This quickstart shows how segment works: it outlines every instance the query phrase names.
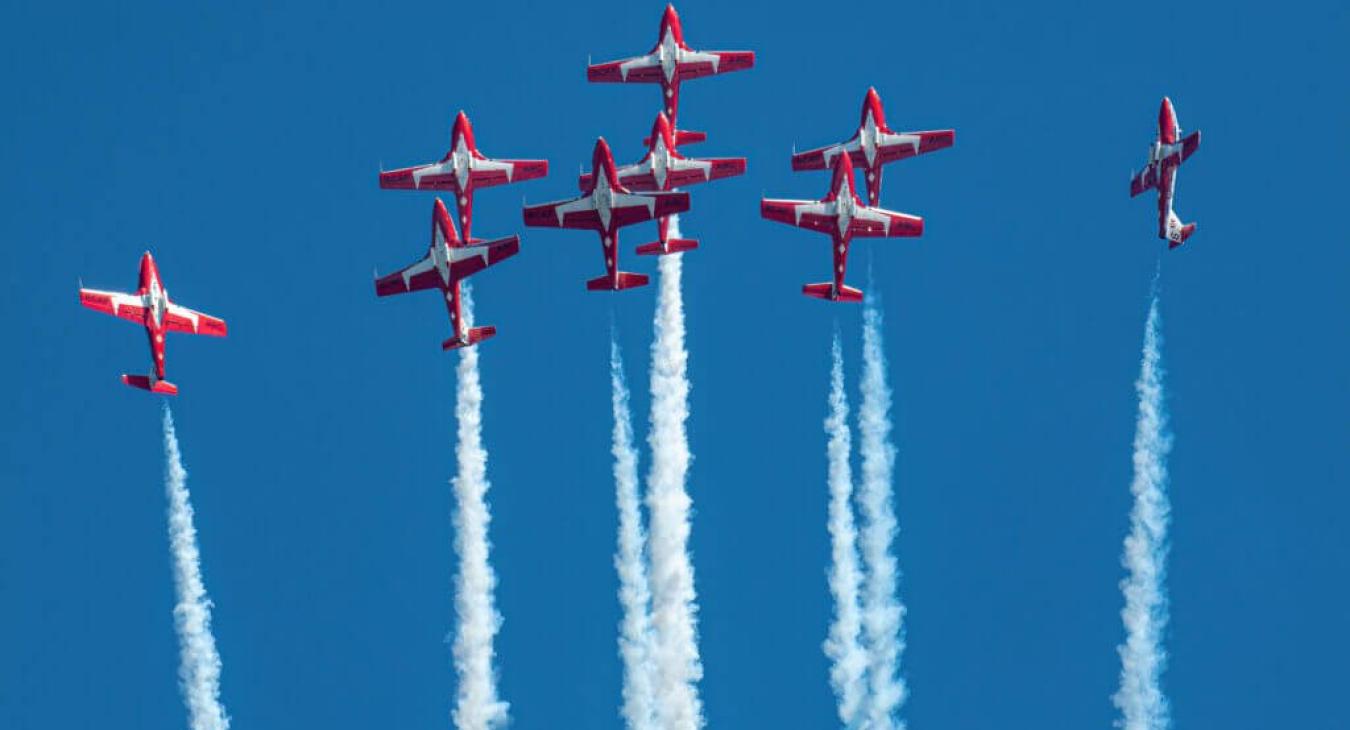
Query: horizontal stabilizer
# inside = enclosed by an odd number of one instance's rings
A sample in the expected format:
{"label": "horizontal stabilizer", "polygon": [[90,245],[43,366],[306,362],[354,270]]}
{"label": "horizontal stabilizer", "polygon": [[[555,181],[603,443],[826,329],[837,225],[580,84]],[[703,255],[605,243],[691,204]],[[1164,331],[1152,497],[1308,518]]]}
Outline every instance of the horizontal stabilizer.
{"label": "horizontal stabilizer", "polygon": [[[692,144],[706,141],[708,135],[704,132],[699,131],[677,130],[673,133],[674,145],[677,147],[688,144]],[[643,139],[642,143],[644,147],[650,147],[652,143],[652,139],[650,136]]]}
{"label": "horizontal stabilizer", "polygon": [[1194,222],[1183,226],[1178,229],[1173,236],[1169,237],[1169,249],[1174,249],[1182,245],[1194,232],[1197,226]]}
{"label": "horizontal stabilizer", "polygon": [[442,349],[446,351],[475,345],[495,335],[496,331],[495,326],[485,326],[472,328],[468,330],[467,336],[462,339],[458,337],[453,337],[446,340],[442,343]]}
{"label": "horizontal stabilizer", "polygon": [[834,301],[859,302],[863,299],[862,291],[842,284],[837,291],[833,282],[820,283],[803,285],[802,291],[804,295],[811,297]]}
{"label": "horizontal stabilizer", "polygon": [[1173,249],[1183,244],[1194,232],[1196,228],[1196,223],[1183,224],[1174,211],[1169,211],[1165,231],[1162,237],[1169,241],[1169,249]]}
{"label": "horizontal stabilizer", "polygon": [[638,246],[635,252],[640,255],[663,255],[693,250],[699,247],[697,240],[689,239],[668,239],[667,244],[664,248],[660,241],[656,241]]}
{"label": "horizontal stabilizer", "polygon": [[150,376],[124,374],[121,379],[125,384],[137,388],[156,393],[167,395],[175,395],[179,392],[177,386],[167,381],[161,380],[151,380]]}
{"label": "horizontal stabilizer", "polygon": [[587,289],[592,291],[611,290],[615,291],[647,285],[649,279],[646,275],[620,271],[612,278],[606,275],[588,281],[586,285]]}

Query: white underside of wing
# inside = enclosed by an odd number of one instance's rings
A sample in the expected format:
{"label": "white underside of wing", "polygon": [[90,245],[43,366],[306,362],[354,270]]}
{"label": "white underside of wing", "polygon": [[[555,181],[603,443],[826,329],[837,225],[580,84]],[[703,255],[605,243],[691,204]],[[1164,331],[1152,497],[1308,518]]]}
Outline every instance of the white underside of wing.
{"label": "white underside of wing", "polygon": [[563,225],[565,215],[568,213],[589,211],[595,209],[594,196],[590,195],[558,204],[555,208],[559,226]]}
{"label": "white underside of wing", "polygon": [[710,179],[712,163],[704,160],[684,158],[675,158],[670,161],[668,166],[671,171],[681,172],[691,170],[697,170],[701,171],[705,182]]}
{"label": "white underside of wing", "polygon": [[410,281],[414,276],[433,269],[435,265],[430,255],[428,255],[418,262],[404,269],[401,273],[402,278],[405,284],[405,289],[410,289],[411,285]]}
{"label": "white underside of wing", "polygon": [[420,183],[422,178],[429,175],[442,175],[449,174],[454,172],[454,166],[452,161],[447,160],[443,162],[430,164],[413,170],[412,175],[415,188],[420,188]]}
{"label": "white underside of wing", "polygon": [[631,59],[620,64],[621,78],[626,81],[629,73],[634,70],[641,70],[660,66],[660,60],[653,55],[648,55]]}
{"label": "white underside of wing", "polygon": [[173,303],[169,303],[167,308],[170,313],[176,316],[187,319],[191,321],[194,333],[199,331],[199,324],[200,314],[193,310]]}

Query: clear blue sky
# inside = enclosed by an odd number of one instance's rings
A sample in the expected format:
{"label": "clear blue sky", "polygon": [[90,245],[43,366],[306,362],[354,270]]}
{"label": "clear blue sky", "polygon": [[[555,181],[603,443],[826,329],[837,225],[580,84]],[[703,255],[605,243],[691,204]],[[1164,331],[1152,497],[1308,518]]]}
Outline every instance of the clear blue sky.
{"label": "clear blue sky", "polygon": [[[758,219],[758,196],[818,197],[828,177],[789,172],[788,152],[848,135],[867,85],[877,86],[895,128],[957,128],[955,148],[888,168],[885,205],[927,218],[923,239],[859,242],[850,281],[864,286],[869,256],[885,306],[899,458],[896,482],[909,645],[902,668],[914,694],[903,712],[915,728],[1108,727],[1118,671],[1120,544],[1127,527],[1134,392],[1148,287],[1160,250],[1152,199],[1127,198],[1127,173],[1141,164],[1164,93],[1205,143],[1180,174],[1178,209],[1200,231],[1162,263],[1165,359],[1176,444],[1171,461],[1174,515],[1167,689],[1178,727],[1333,728],[1341,715],[1347,639],[1347,448],[1350,442],[1344,171],[1350,163],[1345,3],[1053,4],[894,4],[825,20],[818,4],[686,2],[678,6],[694,48],[757,50],[754,70],[685,85],[680,121],[712,136],[693,152],[749,157],[748,175],[697,189],[683,229],[703,244],[685,263],[692,387],[693,535],[707,714],[711,728],[829,727],[836,721],[821,644],[828,622],[824,411],[832,319],[844,327],[855,406],[860,310],[802,298],[798,285],[827,277],[824,240]],[[454,679],[444,638],[452,628],[450,491],[454,357],[438,350],[449,323],[433,295],[376,300],[369,276],[411,262],[426,246],[431,195],[377,190],[377,168],[431,161],[446,150],[453,113],[465,108],[488,155],[549,158],[550,178],[479,194],[475,233],[522,236],[522,254],[476,279],[480,318],[501,333],[482,348],[498,604],[500,687],[519,729],[620,727],[606,333],[616,319],[643,416],[654,287],[607,297],[582,288],[602,268],[593,235],[523,229],[519,204],[568,196],[598,133],[631,161],[658,108],[655,88],[586,85],[583,63],[642,51],[651,45],[662,6],[484,3],[341,9],[324,4],[17,4],[4,12],[0,305],[2,412],[12,425],[0,448],[0,728],[181,727],[157,400],[116,382],[148,363],[141,332],[78,307],[75,285],[134,288],[138,254],[151,247],[175,299],[229,320],[229,339],[171,337],[168,371],[184,392],[174,401],[224,666],[223,699],[238,728],[447,728]],[[625,230],[625,249],[655,237],[649,226]]]}

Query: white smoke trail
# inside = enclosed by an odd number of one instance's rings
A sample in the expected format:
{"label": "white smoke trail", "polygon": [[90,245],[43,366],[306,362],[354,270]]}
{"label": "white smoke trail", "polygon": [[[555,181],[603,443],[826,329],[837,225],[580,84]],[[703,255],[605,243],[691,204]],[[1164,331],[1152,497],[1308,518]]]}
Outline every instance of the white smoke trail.
{"label": "white smoke trail", "polygon": [[1167,595],[1164,587],[1170,507],[1166,492],[1167,482],[1166,461],[1171,445],[1164,400],[1159,304],[1156,275],[1145,331],[1140,374],[1136,383],[1139,402],[1133,457],[1134,474],[1131,489],[1135,499],[1131,514],[1131,532],[1125,539],[1122,563],[1130,573],[1120,584],[1126,602],[1121,614],[1128,638],[1117,648],[1122,662],[1120,688],[1112,699],[1122,715],[1115,725],[1130,730],[1160,730],[1170,725],[1168,702],[1160,687],[1160,675],[1166,664],[1166,654],[1160,642],[1167,620]]}
{"label": "white smoke trail", "polygon": [[897,594],[898,570],[896,558],[891,554],[891,546],[898,529],[892,496],[893,469],[896,449],[890,441],[891,422],[889,414],[891,399],[881,334],[882,318],[874,299],[868,297],[864,306],[862,397],[859,416],[860,446],[862,465],[859,500],[864,522],[861,532],[861,552],[866,570],[862,599],[862,620],[868,653],[868,682],[870,691],[863,713],[864,727],[879,730],[905,727],[895,717],[907,694],[906,684],[898,675],[899,660],[904,647],[902,628],[904,607]]}
{"label": "white smoke trail", "polygon": [[219,684],[222,666],[210,625],[212,603],[206,593],[201,573],[199,552],[189,492],[186,485],[187,473],[183,465],[171,411],[167,403],[163,407],[163,426],[166,461],[165,485],[169,504],[168,514],[169,538],[173,559],[177,603],[174,609],[175,627],[180,647],[179,679],[192,730],[227,730],[230,722],[221,704]]}
{"label": "white smoke trail", "polygon": [[[685,486],[690,457],[685,428],[688,409],[687,358],[681,288],[682,254],[660,256],[658,301],[655,313],[651,371],[651,407],[649,441],[653,462],[649,473],[647,501],[650,517],[650,538],[649,549],[653,600],[654,652],[658,725],[666,730],[695,730],[704,724],[697,684],[702,675],[696,636],[696,600],[693,571],[687,545],[690,532],[690,499]],[[677,217],[671,216],[670,237],[680,236]]]}
{"label": "white smoke trail", "polygon": [[832,662],[830,677],[838,702],[839,717],[845,727],[854,728],[861,703],[867,690],[864,676],[868,660],[860,641],[861,622],[859,593],[862,576],[858,565],[857,534],[851,502],[853,487],[850,463],[851,437],[847,421],[849,409],[845,389],[840,338],[836,328],[832,345],[831,388],[829,398],[829,414],[825,421],[825,429],[828,435],[828,484],[829,490],[828,527],[832,543],[832,563],[829,575],[829,585],[835,604],[835,617],[824,645],[824,651]]}
{"label": "white smoke trail", "polygon": [[[486,475],[487,454],[482,444],[481,427],[481,406],[483,397],[478,368],[478,347],[461,348],[457,374],[456,413],[458,474],[452,481],[456,502],[454,524],[456,531],[455,548],[459,558],[455,602],[459,621],[453,643],[453,656],[458,679],[458,695],[453,717],[456,726],[462,730],[485,730],[506,725],[509,705],[497,697],[493,642],[502,620],[494,606],[493,593],[497,579],[489,562],[489,544],[487,533],[490,515],[484,498],[489,485]],[[473,306],[469,287],[464,284],[462,300],[463,327],[467,330],[473,323]]]}
{"label": "white smoke trail", "polygon": [[652,682],[650,592],[643,553],[646,541],[640,511],[638,488],[638,457],[633,441],[628,389],[625,380],[622,356],[613,332],[611,332],[610,364],[614,423],[612,449],[619,521],[618,546],[614,561],[620,580],[619,597],[623,612],[619,645],[624,664],[623,713],[631,730],[649,730],[655,728]]}

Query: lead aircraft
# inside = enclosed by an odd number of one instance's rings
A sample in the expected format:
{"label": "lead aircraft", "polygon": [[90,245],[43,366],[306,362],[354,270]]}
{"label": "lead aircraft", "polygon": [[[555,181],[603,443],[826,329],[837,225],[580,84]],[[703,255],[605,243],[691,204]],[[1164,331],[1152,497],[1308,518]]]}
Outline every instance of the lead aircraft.
{"label": "lead aircraft", "polygon": [[596,230],[600,235],[606,269],[606,275],[587,281],[588,290],[620,290],[648,284],[648,276],[617,270],[618,228],[689,210],[689,194],[681,192],[653,192],[635,195],[620,181],[610,148],[602,136],[597,140],[593,153],[592,174],[582,185],[583,195],[577,198],[524,207],[523,216],[526,226]]}
{"label": "lead aircraft", "polygon": [[[695,51],[686,45],[679,16],[672,5],[668,5],[661,18],[657,44],[647,54],[622,60],[587,65],[587,81],[617,83],[659,83],[662,89],[665,113],[672,128],[676,128],[680,86],[682,81],[751,68],[754,64],[755,56],[753,51]],[[707,136],[701,132],[682,132],[676,132],[677,143],[683,144],[701,141]]]}
{"label": "lead aircraft", "polygon": [[[743,174],[746,169],[746,158],[688,158],[678,153],[672,127],[663,112],[658,114],[650,136],[646,140],[648,151],[642,160],[616,169],[617,180],[631,191],[672,191],[680,187]],[[664,255],[698,248],[698,241],[690,239],[669,239],[669,218],[661,215],[658,219],[658,241],[638,246],[636,252],[640,255]],[[579,188],[584,191],[592,184],[593,173],[585,173],[579,177]]]}
{"label": "lead aircraft", "polygon": [[153,258],[148,251],[141,257],[138,289],[135,294],[80,288],[80,299],[82,306],[143,325],[147,333],[151,353],[152,369],[147,375],[121,375],[122,381],[130,386],[160,394],[173,395],[178,394],[178,386],[165,380],[165,333],[173,332],[225,337],[227,330],[224,320],[172,303],[164,286]]}
{"label": "lead aircraft", "polygon": [[869,206],[879,205],[883,165],[952,146],[954,142],[954,129],[896,133],[887,125],[883,105],[874,87],[869,87],[862,104],[859,126],[853,136],[845,142],[794,154],[792,158],[792,169],[796,171],[830,169],[835,156],[847,153],[855,168],[864,170]]}
{"label": "lead aircraft", "polygon": [[384,189],[421,189],[453,192],[458,207],[460,228],[466,241],[471,240],[472,212],[474,193],[477,189],[518,182],[547,176],[548,160],[499,160],[486,157],[477,148],[471,124],[466,114],[461,110],[456,116],[452,129],[450,150],[440,162],[381,172],[379,178],[380,187]]}
{"label": "lead aircraft", "polygon": [[1158,136],[1150,147],[1146,166],[1131,177],[1130,196],[1135,197],[1149,189],[1156,188],[1158,192],[1159,238],[1168,240],[1170,250],[1182,245],[1196,229],[1196,223],[1183,224],[1173,209],[1177,171],[1181,164],[1195,152],[1200,143],[1200,132],[1196,131],[1183,138],[1174,108],[1169,98],[1164,97],[1159,111]]}
{"label": "lead aircraft", "polygon": [[388,296],[434,288],[442,292],[455,334],[442,343],[442,350],[448,350],[474,345],[497,334],[494,326],[474,327],[466,330],[463,321],[460,281],[519,252],[519,237],[514,235],[493,240],[462,241],[457,234],[453,220],[443,202],[437,197],[433,207],[429,252],[420,260],[399,271],[376,279],[375,284],[377,296]]}
{"label": "lead aircraft", "polygon": [[830,192],[820,201],[762,199],[761,214],[764,218],[830,235],[833,260],[833,282],[805,284],[802,291],[807,296],[835,301],[862,301],[863,291],[844,284],[850,242],[853,237],[918,237],[923,233],[923,218],[865,205],[854,190],[854,170],[850,155],[840,154],[833,158],[833,175]]}

